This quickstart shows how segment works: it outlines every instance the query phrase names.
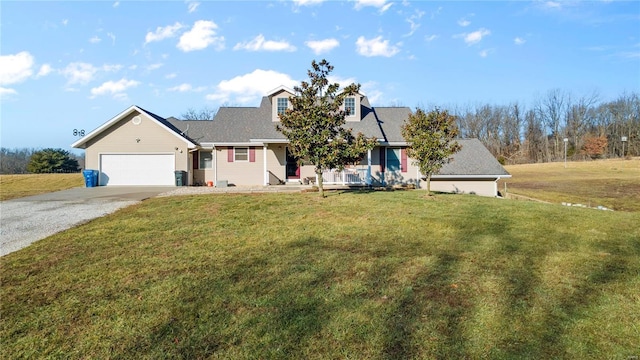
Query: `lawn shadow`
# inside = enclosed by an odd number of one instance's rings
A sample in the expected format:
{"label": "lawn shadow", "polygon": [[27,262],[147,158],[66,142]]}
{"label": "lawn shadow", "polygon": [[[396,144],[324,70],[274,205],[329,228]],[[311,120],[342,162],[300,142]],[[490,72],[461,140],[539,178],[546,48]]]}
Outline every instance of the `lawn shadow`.
{"label": "lawn shadow", "polygon": [[454,275],[459,261],[459,256],[453,253],[443,252],[435,255],[436,260],[431,266],[423,267],[413,280],[412,285],[401,289],[399,298],[393,299],[393,306],[386,316],[386,329],[383,353],[385,358],[394,359],[406,359],[419,357],[424,354],[426,348],[430,354],[436,358],[464,358],[466,353],[466,341],[461,326],[467,313],[469,306],[465,293],[455,285]]}

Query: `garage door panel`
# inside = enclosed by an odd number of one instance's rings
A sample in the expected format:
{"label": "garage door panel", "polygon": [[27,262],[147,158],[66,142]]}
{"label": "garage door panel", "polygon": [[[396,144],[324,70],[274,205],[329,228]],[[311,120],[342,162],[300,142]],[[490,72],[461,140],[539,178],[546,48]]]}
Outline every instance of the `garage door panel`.
{"label": "garage door panel", "polygon": [[175,168],[175,158],[173,154],[102,154],[100,157],[100,176],[99,181],[101,186],[108,185],[175,185],[175,180],[174,172]]}

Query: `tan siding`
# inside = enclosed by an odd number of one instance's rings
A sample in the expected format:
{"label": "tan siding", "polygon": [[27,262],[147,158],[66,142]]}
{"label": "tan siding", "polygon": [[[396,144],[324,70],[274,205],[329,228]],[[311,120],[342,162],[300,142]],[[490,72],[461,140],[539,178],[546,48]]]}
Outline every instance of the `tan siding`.
{"label": "tan siding", "polygon": [[[280,98],[284,98],[291,99],[289,98],[293,95],[288,92],[283,90],[271,96],[272,112],[272,121],[279,121],[279,119],[277,111],[277,99]],[[291,103],[289,99],[289,108],[291,108]]]}
{"label": "tan siding", "polygon": [[255,147],[255,162],[244,161],[240,162],[228,162],[227,155],[227,147],[221,147],[216,149],[216,157],[217,163],[216,169],[218,173],[217,176],[217,181],[227,180],[228,184],[231,184],[239,186],[246,185],[262,185],[264,180],[264,175],[263,171],[264,167],[263,160],[263,147]]}
{"label": "tan siding", "polygon": [[[456,193],[475,194],[483,196],[488,196],[492,197],[496,196],[496,186],[494,180],[472,180],[450,179],[432,179],[431,184],[431,190],[434,191]],[[426,188],[426,182],[422,182],[422,188]]]}
{"label": "tan siding", "polygon": [[269,180],[269,184],[276,185],[282,182],[286,181],[285,170],[286,162],[285,155],[285,145],[269,144],[267,148],[267,169],[270,173]]}
{"label": "tan siding", "polygon": [[[94,138],[88,141],[85,155],[86,169],[99,169],[100,154],[111,153],[129,153],[133,154],[148,153],[175,153],[175,169],[180,170],[187,171],[189,166],[188,163],[189,158],[188,153],[187,144],[182,140],[145,115],[141,115],[136,112],[132,113],[107,129]],[[137,125],[133,124],[130,120],[138,114],[142,119],[141,123]]]}

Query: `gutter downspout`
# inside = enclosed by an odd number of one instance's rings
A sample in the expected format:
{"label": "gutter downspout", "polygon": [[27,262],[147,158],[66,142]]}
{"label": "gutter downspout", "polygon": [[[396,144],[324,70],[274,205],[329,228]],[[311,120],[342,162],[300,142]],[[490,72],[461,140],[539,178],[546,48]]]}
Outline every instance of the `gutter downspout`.
{"label": "gutter downspout", "polygon": [[212,155],[214,166],[214,187],[218,186],[217,185],[218,174],[217,167],[217,150],[215,145],[213,145],[212,149],[213,157]]}
{"label": "gutter downspout", "polygon": [[265,144],[263,144],[263,160],[264,182],[264,186],[270,185],[269,184],[269,178],[267,170],[267,145]]}

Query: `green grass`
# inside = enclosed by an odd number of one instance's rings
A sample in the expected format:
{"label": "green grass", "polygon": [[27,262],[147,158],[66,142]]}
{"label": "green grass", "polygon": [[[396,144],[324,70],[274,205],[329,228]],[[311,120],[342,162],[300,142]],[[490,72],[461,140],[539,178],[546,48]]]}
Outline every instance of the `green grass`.
{"label": "green grass", "polygon": [[1,358],[272,358],[360,358],[364,359],[431,358],[503,358],[507,359],[592,358],[626,358],[640,355],[640,220],[637,213],[613,212],[459,195],[440,195],[428,200],[420,190],[395,192],[332,193],[324,200],[313,194],[216,195],[155,198],[59,234],[1,258]]}
{"label": "green grass", "polygon": [[578,203],[593,207],[600,205],[620,211],[640,212],[640,157],[628,160],[617,159],[579,162],[568,162],[566,169],[563,162],[554,163],[529,164],[505,166],[513,177],[500,182],[499,188],[502,192],[506,181],[508,193],[522,195],[554,203]]}
{"label": "green grass", "polygon": [[31,174],[9,175],[0,175],[0,201],[34,195],[84,186],[84,179],[82,173],[73,173],[71,174]]}

